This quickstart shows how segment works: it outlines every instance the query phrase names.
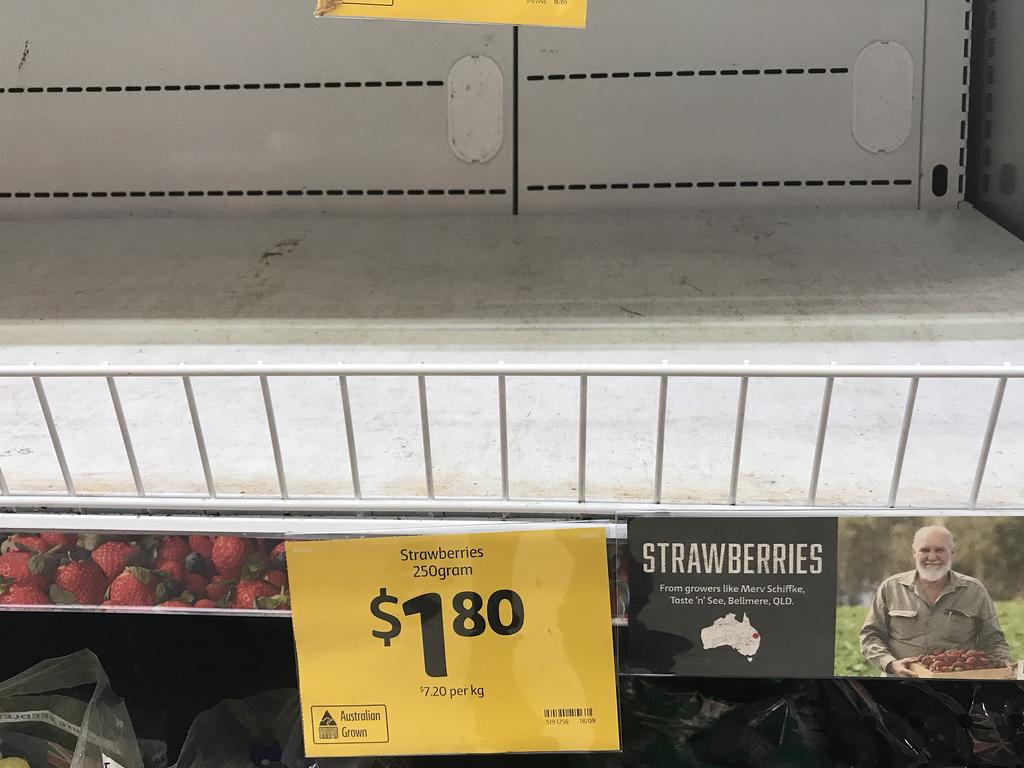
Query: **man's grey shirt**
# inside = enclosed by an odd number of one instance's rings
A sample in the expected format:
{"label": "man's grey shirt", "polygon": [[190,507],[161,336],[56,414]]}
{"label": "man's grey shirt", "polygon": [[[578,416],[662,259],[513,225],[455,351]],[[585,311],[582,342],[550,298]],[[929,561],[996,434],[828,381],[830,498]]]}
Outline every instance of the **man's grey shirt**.
{"label": "man's grey shirt", "polygon": [[1009,662],[1012,656],[992,601],[985,587],[974,578],[950,571],[948,584],[934,604],[929,606],[918,590],[915,569],[889,577],[879,586],[860,634],[862,656],[883,671],[894,660],[928,653],[933,650],[974,649],[986,652],[998,660]]}

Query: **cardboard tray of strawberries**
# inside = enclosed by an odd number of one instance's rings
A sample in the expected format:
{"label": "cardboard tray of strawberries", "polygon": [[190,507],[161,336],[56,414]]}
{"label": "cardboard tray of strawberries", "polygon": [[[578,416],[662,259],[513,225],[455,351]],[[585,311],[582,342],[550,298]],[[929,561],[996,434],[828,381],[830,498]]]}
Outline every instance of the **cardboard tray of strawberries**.
{"label": "cardboard tray of strawberries", "polygon": [[910,664],[910,669],[921,678],[976,680],[994,679],[1016,679],[1016,666],[991,657],[986,653],[970,649],[950,649],[943,651],[936,651],[920,656]]}
{"label": "cardboard tray of strawberries", "polygon": [[153,536],[133,537],[66,533],[0,534],[0,608],[117,610],[132,611],[157,609],[280,612],[291,608],[283,541],[232,536]]}

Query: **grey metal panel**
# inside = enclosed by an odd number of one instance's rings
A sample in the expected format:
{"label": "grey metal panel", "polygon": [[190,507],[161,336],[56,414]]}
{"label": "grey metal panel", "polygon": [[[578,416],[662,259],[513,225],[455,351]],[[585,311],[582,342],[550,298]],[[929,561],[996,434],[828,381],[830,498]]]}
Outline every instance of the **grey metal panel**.
{"label": "grey metal panel", "polygon": [[[445,120],[419,121],[406,119],[406,114],[427,114],[432,108],[445,113],[444,88],[408,88],[396,96],[383,89],[360,88],[311,95],[304,91],[155,94],[99,94],[78,99],[71,95],[41,94],[21,97],[3,134],[12,146],[37,148],[8,157],[4,192],[49,192],[51,206],[94,205],[95,198],[84,201],[51,198],[54,192],[186,191],[184,205],[208,205],[234,191],[246,193],[247,202],[273,190],[287,200],[298,197],[301,205],[343,205],[368,196],[393,204],[399,190],[398,205],[429,203],[438,197],[450,207],[479,207],[495,201],[508,205],[509,195],[473,195],[451,196],[452,187],[469,184],[484,190],[500,187],[505,180],[485,166],[479,177],[449,152]],[[287,194],[296,191],[346,192],[317,200]],[[140,198],[136,204],[168,206],[167,196]],[[439,196],[426,194],[437,187],[449,194]]]}
{"label": "grey metal panel", "polygon": [[470,165],[459,160],[449,148],[447,77],[450,66],[467,54],[492,57],[506,77],[503,126],[506,137],[512,134],[512,31],[480,26],[410,25],[313,19],[309,6],[272,0],[186,0],[173,4],[119,0],[86,0],[65,7],[15,0],[5,4],[0,50],[15,52],[0,69],[0,131],[5,145],[0,170],[0,215],[171,211],[178,213],[285,210],[510,212],[513,144],[507,140],[491,162]]}
{"label": "grey metal panel", "polygon": [[982,70],[976,80],[981,84],[980,99],[974,110],[979,119],[971,125],[979,134],[973,142],[979,151],[971,157],[977,164],[979,187],[978,208],[1024,239],[1024,87],[1024,56],[1020,50],[1024,40],[1024,4],[1010,0],[986,0],[979,8],[976,23],[984,25],[982,43],[983,47],[974,61],[981,63]]}
{"label": "grey metal panel", "polygon": [[[171,6],[151,0],[87,0],[66,6],[9,0],[0,34],[0,89],[0,130],[6,142],[0,165],[0,215],[429,211],[508,212],[512,206],[513,144],[512,32],[506,28],[313,19],[306,6],[267,0],[184,0]],[[961,163],[966,0],[770,0],[639,0],[630,4],[594,0],[586,31],[522,29],[520,36],[520,186],[523,212],[561,208],[728,207],[908,207],[957,204],[959,194],[925,199],[933,163]],[[862,48],[879,40],[899,41],[915,60],[914,127],[908,140],[893,152],[870,153],[852,139],[853,64]],[[469,165],[448,148],[446,88],[441,87],[453,62],[473,53],[492,57],[505,76],[502,148],[492,161]]]}
{"label": "grey metal panel", "polygon": [[[906,207],[916,206],[917,142],[885,155],[871,154],[858,147],[851,136],[849,74],[778,77],[663,79],[639,83],[630,80],[572,83],[529,83],[526,89],[547,88],[544,98],[555,102],[554,91],[562,90],[558,109],[544,108],[521,121],[520,177],[526,189],[525,205],[539,210],[553,205],[685,205],[699,207],[709,204],[817,204],[828,200],[848,206],[876,203]],[[613,189],[611,184],[629,184],[629,189]],[[532,96],[523,94],[520,103],[529,103]],[[587,191],[569,189],[583,183]]]}
{"label": "grey metal panel", "polygon": [[609,0],[591,0],[587,30],[522,29],[520,35],[523,74],[586,70],[596,67],[607,70],[776,67],[813,67],[851,63],[865,43],[880,39],[898,39],[916,55],[921,46],[924,0],[907,0],[895,3],[884,0],[861,0],[855,3],[835,0],[641,0],[625,3]]}
{"label": "grey metal panel", "polygon": [[[729,0],[713,3],[671,0],[641,0],[628,4],[593,0],[587,31],[522,30],[520,38],[520,190],[524,212],[560,208],[769,206],[786,207],[917,207],[920,170],[926,0],[895,3],[879,0],[851,3],[840,0]],[[863,48],[879,40],[900,42],[915,62],[914,127],[908,140],[895,151],[875,154],[862,149],[852,136],[853,64]],[[934,90],[952,100],[952,129],[936,133],[929,146],[957,157],[959,143],[963,16],[959,15],[957,47],[931,46],[930,56],[955,63],[955,98],[949,82]],[[950,67],[934,67],[948,82]],[[951,25],[951,13],[935,23]]]}
{"label": "grey metal panel", "polygon": [[[387,24],[369,21],[313,19],[311,3],[274,0],[177,0],[172,4],[149,0],[81,0],[71,4],[50,5],[27,0],[5,0],[3,26],[0,30],[0,48],[7,52],[0,75],[6,84],[43,85],[83,84],[122,85],[129,83],[251,82],[402,77],[444,77],[449,66],[470,47],[493,57],[510,55],[510,36],[504,28],[466,25]],[[20,63],[26,42],[28,53]]]}
{"label": "grey metal panel", "polygon": [[[965,196],[966,152],[969,102],[971,33],[973,20],[972,0],[930,0],[927,6],[924,92],[923,96],[921,163],[920,207],[924,209],[945,208],[958,205]],[[937,166],[945,166],[948,180],[946,191],[940,195],[941,187],[933,191],[933,173]]]}

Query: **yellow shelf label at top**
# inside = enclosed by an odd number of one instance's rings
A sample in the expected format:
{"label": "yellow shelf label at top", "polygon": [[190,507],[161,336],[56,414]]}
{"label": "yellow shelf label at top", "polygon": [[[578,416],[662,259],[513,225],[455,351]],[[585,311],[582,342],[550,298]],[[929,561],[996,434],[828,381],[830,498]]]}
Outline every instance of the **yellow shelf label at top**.
{"label": "yellow shelf label at top", "polygon": [[316,16],[332,16],[427,21],[483,23],[582,28],[586,26],[587,0],[357,0],[318,0]]}
{"label": "yellow shelf label at top", "polygon": [[605,531],[600,527],[561,530],[378,538],[319,542],[288,542],[287,551],[306,753],[309,757],[618,750],[620,744]]}

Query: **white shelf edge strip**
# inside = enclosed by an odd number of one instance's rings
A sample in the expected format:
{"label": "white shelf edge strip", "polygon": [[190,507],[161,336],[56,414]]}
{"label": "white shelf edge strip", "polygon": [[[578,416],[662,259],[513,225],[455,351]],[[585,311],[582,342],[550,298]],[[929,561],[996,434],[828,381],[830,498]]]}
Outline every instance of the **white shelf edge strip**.
{"label": "white shelf edge strip", "polygon": [[[625,518],[609,515],[604,519],[582,520],[503,520],[436,518],[346,518],[269,516],[241,516],[89,514],[21,512],[0,514],[0,531],[15,533],[46,531],[119,534],[152,534],[243,535],[259,538],[324,538],[373,535],[427,535],[445,533],[523,531],[564,529],[568,527],[603,527],[609,539],[625,540],[627,531]],[[720,517],[725,518],[774,516],[784,518],[881,516],[894,517],[939,515],[953,517],[992,514],[1003,516],[1024,516],[1024,511],[1014,510],[923,509],[902,510],[863,508],[837,510],[824,508],[724,507],[701,507],[671,513],[661,510],[629,513],[631,517],[669,516],[684,517]]]}
{"label": "white shelf edge strip", "polygon": [[625,538],[625,523],[605,521],[584,521],[548,520],[544,521],[424,518],[420,519],[368,518],[323,518],[272,516],[247,517],[239,516],[209,516],[45,513],[0,513],[0,532],[57,531],[82,533],[147,534],[247,535],[256,538],[321,538],[374,535],[427,535],[449,533],[523,531],[564,529],[570,527],[602,527],[610,539]]}
{"label": "white shelf edge strip", "polygon": [[377,377],[402,376],[600,376],[607,377],[626,376],[673,377],[830,378],[1024,378],[1024,366],[1014,365],[751,365],[634,365],[630,364],[580,365],[533,364],[459,365],[380,364],[376,365],[260,364],[256,365],[162,365],[38,366],[32,365],[0,366],[0,378],[151,377],[197,377],[278,376],[282,377],[355,376]]}

